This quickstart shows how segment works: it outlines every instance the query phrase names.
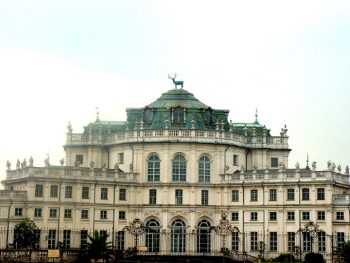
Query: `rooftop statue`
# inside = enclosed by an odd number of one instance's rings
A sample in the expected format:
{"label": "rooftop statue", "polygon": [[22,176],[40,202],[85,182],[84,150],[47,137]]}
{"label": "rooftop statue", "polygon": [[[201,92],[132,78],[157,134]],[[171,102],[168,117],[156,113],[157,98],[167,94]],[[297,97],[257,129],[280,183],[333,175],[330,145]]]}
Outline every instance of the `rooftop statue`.
{"label": "rooftop statue", "polygon": [[178,85],[181,86],[182,90],[183,89],[183,85],[184,81],[176,81],[175,79],[177,75],[175,74],[173,78],[169,75],[168,76],[169,79],[173,79],[172,80],[175,86],[176,89]]}

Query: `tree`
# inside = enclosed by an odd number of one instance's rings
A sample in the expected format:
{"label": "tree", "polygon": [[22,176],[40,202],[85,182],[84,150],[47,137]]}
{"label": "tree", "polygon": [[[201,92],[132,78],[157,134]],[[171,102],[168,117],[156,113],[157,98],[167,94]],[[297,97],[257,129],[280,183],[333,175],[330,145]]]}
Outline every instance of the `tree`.
{"label": "tree", "polygon": [[108,262],[112,254],[111,246],[111,242],[107,242],[108,235],[102,235],[97,231],[95,231],[93,236],[88,235],[88,237],[90,241],[91,242],[87,244],[88,252],[88,257],[95,260],[96,263],[98,259],[102,259],[107,261],[105,262]]}
{"label": "tree", "polygon": [[37,232],[40,231],[34,222],[35,221],[29,220],[31,219],[26,218],[15,226],[14,231],[14,245],[16,248],[25,249],[30,249],[35,248],[38,244],[40,237]]}
{"label": "tree", "polygon": [[342,262],[349,263],[350,263],[350,240],[349,240],[345,242],[343,246],[342,253],[342,254],[344,261]]}

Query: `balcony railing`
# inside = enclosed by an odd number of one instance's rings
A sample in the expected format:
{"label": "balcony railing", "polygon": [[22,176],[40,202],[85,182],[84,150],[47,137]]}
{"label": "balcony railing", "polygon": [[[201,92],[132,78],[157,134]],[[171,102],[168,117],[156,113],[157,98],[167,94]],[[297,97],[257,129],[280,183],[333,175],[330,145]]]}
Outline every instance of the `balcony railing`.
{"label": "balcony railing", "polygon": [[259,170],[255,171],[251,170],[247,170],[242,172],[231,174],[220,174],[221,178],[221,183],[231,183],[235,184],[245,182],[245,183],[272,182],[298,182],[331,181],[349,185],[349,176],[347,175],[337,173],[330,171],[324,171],[304,170],[298,171],[294,169],[287,169],[283,170]]}
{"label": "balcony railing", "polygon": [[69,133],[68,132],[66,144],[68,145],[87,144],[115,144],[139,141],[141,142],[154,141],[170,141],[172,140],[188,142],[192,141],[210,143],[221,143],[239,145],[245,145],[252,146],[259,145],[260,148],[263,145],[268,145],[274,148],[288,148],[288,137],[284,136],[269,137],[265,136],[260,136],[248,137],[237,133],[218,130],[212,130],[204,131],[206,130],[166,129],[163,130],[139,130],[125,131],[106,135],[91,133],[92,134]]}
{"label": "balcony railing", "polygon": [[132,172],[122,172],[111,169],[92,168],[80,167],[56,166],[50,166],[48,167],[29,167],[22,169],[7,171],[7,176],[6,180],[14,180],[29,177],[38,177],[53,178],[57,177],[68,178],[91,178],[98,177],[100,181],[104,179],[107,181],[135,182],[137,182],[139,178],[139,174]]}

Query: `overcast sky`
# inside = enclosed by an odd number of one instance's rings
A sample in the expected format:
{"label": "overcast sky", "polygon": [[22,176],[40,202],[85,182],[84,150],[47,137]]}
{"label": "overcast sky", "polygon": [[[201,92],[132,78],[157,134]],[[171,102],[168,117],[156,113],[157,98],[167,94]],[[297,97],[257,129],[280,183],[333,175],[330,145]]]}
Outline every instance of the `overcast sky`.
{"label": "overcast sky", "polygon": [[290,168],[298,161],[304,167],[307,153],[311,161],[317,161],[317,169],[325,169],[328,160],[344,166],[350,164],[349,154],[350,144],[349,132],[350,124],[349,96],[350,82],[350,1],[177,1],[62,1],[26,1],[4,0],[0,2],[0,81],[1,93],[0,180],[5,178],[6,160],[10,160],[14,170],[16,160],[33,157],[35,166],[42,166],[48,152],[52,163],[57,165],[64,154],[63,148],[68,121],[72,122],[73,132],[81,132],[84,125],[95,120],[97,106],[102,120],[126,120],[126,107],[142,107],[154,101],[173,86],[166,75],[177,73],[178,79],[184,81],[184,88],[192,93],[201,101],[212,108],[229,109],[232,122],[253,122],[256,107],[259,115],[259,122],[267,126],[273,135],[278,135],[282,126],[287,125],[291,151],[290,158]]}

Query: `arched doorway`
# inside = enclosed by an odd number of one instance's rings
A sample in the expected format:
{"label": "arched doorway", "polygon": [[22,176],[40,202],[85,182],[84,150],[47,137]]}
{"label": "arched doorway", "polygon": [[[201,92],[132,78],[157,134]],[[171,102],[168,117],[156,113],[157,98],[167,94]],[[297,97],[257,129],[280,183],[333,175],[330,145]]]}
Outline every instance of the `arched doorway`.
{"label": "arched doorway", "polygon": [[185,252],[186,244],[186,225],[184,221],[180,219],[178,219],[174,221],[171,226],[171,252]]}
{"label": "arched doorway", "polygon": [[160,225],[158,221],[154,219],[150,219],[146,224],[146,245],[148,249],[148,252],[159,252],[160,234]]}
{"label": "arched doorway", "polygon": [[211,228],[210,224],[207,220],[203,220],[199,222],[197,226],[197,252],[204,253],[208,253],[210,252],[211,242]]}

